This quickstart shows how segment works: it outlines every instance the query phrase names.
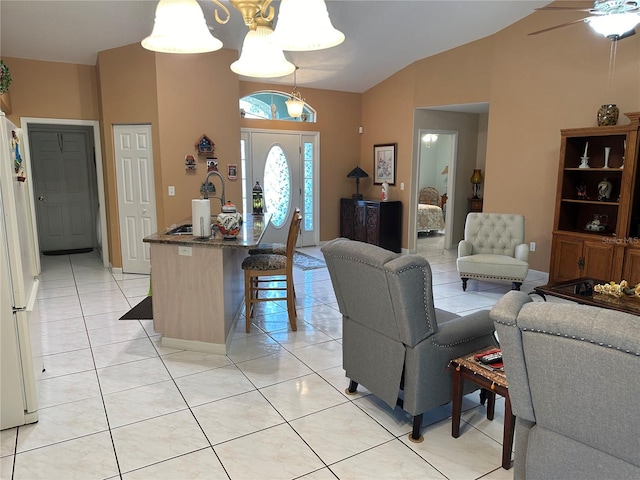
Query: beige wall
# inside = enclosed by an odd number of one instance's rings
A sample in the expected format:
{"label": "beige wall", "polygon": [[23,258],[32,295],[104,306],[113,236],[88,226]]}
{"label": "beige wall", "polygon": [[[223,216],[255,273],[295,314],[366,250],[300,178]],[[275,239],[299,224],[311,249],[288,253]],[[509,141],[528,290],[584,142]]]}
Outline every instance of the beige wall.
{"label": "beige wall", "polygon": [[12,111],[8,116],[13,123],[19,125],[21,117],[99,120],[99,115],[96,68],[93,66],[37,61],[8,57],[1,57],[10,70],[13,82],[10,87]]}
{"label": "beige wall", "polygon": [[[487,147],[484,192],[484,210],[488,212],[515,212],[524,214],[526,219],[526,242],[536,241],[537,249],[529,255],[531,268],[548,272],[556,188],[560,134],[562,128],[594,126],[598,107],[604,103],[617,103],[621,112],[640,111],[640,34],[618,42],[615,60],[615,75],[612,81],[608,80],[611,41],[593,33],[586,25],[577,25],[531,37],[527,33],[548,26],[548,18],[536,13],[490,37],[414,63],[368,91],[363,96],[363,125],[373,135],[363,139],[363,153],[375,143],[398,142],[398,180],[409,183],[413,181],[409,174],[415,157],[410,151],[414,126],[411,111],[415,108],[481,102],[490,102],[490,109],[486,139]],[[407,184],[404,193],[391,191],[392,198],[408,199],[406,192],[411,191]],[[629,123],[622,114],[619,123]],[[406,234],[402,246],[408,244]]]}

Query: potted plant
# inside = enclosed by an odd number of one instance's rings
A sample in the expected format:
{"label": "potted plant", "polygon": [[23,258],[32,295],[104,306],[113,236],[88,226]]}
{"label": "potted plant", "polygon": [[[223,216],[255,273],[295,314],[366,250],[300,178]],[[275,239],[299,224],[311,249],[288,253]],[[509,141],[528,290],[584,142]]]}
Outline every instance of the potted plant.
{"label": "potted plant", "polygon": [[12,80],[11,75],[8,68],[1,59],[0,61],[0,111],[3,111],[7,113],[11,113],[11,103],[8,90],[10,84]]}
{"label": "potted plant", "polygon": [[3,94],[7,93],[12,80],[11,75],[9,69],[1,59],[0,61],[0,94]]}

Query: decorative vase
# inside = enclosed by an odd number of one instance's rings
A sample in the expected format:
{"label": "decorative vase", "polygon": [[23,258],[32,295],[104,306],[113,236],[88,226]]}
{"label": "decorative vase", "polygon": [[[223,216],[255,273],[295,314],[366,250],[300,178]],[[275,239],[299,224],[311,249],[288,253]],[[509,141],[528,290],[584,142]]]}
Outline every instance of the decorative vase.
{"label": "decorative vase", "polygon": [[612,184],[605,176],[598,185],[598,201],[606,201],[610,199],[612,188]]}
{"label": "decorative vase", "polygon": [[384,202],[389,201],[388,192],[389,185],[386,181],[382,183],[381,200]]}
{"label": "decorative vase", "polygon": [[608,162],[611,148],[609,147],[604,147],[604,167],[602,168],[609,168]]}
{"label": "decorative vase", "polygon": [[614,104],[604,104],[600,106],[597,115],[597,126],[609,126],[616,125],[618,120],[619,115],[619,111],[618,107]]}
{"label": "decorative vase", "polygon": [[225,239],[234,239],[239,235],[242,218],[242,214],[238,213],[235,205],[228,201],[222,208],[222,212],[217,215],[217,224],[220,231]]}

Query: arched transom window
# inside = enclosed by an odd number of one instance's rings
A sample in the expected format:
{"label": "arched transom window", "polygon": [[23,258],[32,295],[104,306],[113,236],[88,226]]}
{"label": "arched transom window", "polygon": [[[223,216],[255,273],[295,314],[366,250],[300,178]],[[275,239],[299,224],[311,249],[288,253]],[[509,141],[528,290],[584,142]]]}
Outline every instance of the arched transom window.
{"label": "arched transom window", "polygon": [[276,91],[259,91],[251,94],[240,99],[239,104],[241,115],[245,118],[249,118],[301,122],[316,123],[316,111],[305,102],[302,115],[297,118],[290,117],[285,102],[291,97],[288,94]]}

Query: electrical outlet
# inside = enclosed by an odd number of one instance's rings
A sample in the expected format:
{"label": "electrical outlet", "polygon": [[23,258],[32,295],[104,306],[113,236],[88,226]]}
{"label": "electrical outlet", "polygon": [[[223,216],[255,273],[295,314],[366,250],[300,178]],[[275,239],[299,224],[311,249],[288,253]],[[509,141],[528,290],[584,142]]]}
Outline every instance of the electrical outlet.
{"label": "electrical outlet", "polygon": [[175,186],[168,186],[168,195],[171,196],[175,196]]}
{"label": "electrical outlet", "polygon": [[178,255],[183,256],[192,256],[192,248],[188,246],[178,246]]}
{"label": "electrical outlet", "polygon": [[404,182],[401,182],[400,185],[400,190],[404,190],[405,189],[405,185]]}
{"label": "electrical outlet", "polygon": [[536,250],[536,243],[534,242],[530,242],[530,251],[533,252]]}

